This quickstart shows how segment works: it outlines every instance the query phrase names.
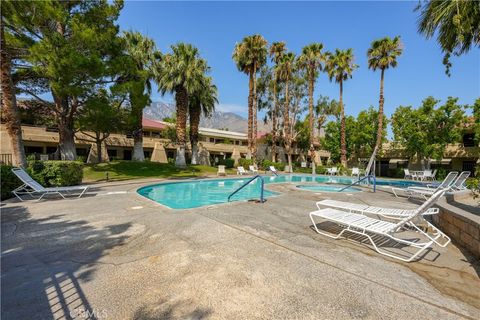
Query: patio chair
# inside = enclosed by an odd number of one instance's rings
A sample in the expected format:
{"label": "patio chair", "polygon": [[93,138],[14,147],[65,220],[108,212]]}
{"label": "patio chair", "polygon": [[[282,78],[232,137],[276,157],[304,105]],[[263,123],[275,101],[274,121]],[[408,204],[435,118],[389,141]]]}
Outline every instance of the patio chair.
{"label": "patio chair", "polygon": [[333,167],[331,168],[327,168],[327,173],[330,175],[336,175],[337,173],[337,167]]}
{"label": "patio chair", "polygon": [[353,167],[352,169],[351,176],[355,176],[359,177],[360,175],[360,171],[358,167]]}
{"label": "patio chair", "polygon": [[404,179],[413,179],[413,177],[409,170],[410,169],[404,169]]}
{"label": "patio chair", "polygon": [[[316,232],[334,239],[338,239],[346,232],[366,237],[371,243],[376,251],[381,254],[389,257],[407,262],[410,262],[435,243],[441,247],[447,246],[450,242],[450,238],[436,228],[430,234],[417,226],[412,222],[415,218],[421,215],[431,207],[438,199],[444,195],[446,189],[441,189],[432,194],[434,195],[412,213],[396,223],[386,221],[373,218],[360,214],[330,208],[326,208],[311,212],[309,215]],[[396,254],[380,249],[376,242],[385,243],[385,237],[401,244],[418,249],[414,253],[407,257]],[[313,217],[318,217],[337,224],[342,230],[336,235],[319,230]],[[413,230],[427,238],[424,242],[397,237],[397,233],[403,230]]]}
{"label": "patio chair", "polygon": [[35,195],[40,195],[37,201],[41,200],[45,195],[52,194],[56,194],[60,195],[65,200],[65,195],[69,195],[71,193],[79,193],[78,198],[82,197],[85,192],[87,191],[90,186],[87,185],[83,186],[77,186],[55,187],[44,187],[32,178],[24,169],[20,168],[12,168],[12,172],[24,183],[20,186],[12,191],[12,192],[20,201],[24,201],[20,195],[26,194],[35,199]]}
{"label": "patio chair", "polygon": [[243,166],[239,166],[238,168],[237,166],[237,175],[242,175],[247,174],[247,173],[244,168]]}
{"label": "patio chair", "polygon": [[398,196],[397,191],[401,191],[407,194],[409,198],[414,195],[420,195],[427,199],[427,196],[430,196],[440,189],[450,188],[452,184],[456,178],[459,173],[455,171],[451,171],[445,178],[437,187],[431,187],[434,185],[428,185],[424,187],[413,186],[405,188],[392,187],[392,191],[397,198]]}
{"label": "patio chair", "polygon": [[455,192],[456,191],[462,191],[467,189],[467,188],[465,184],[466,180],[468,179],[471,173],[469,172],[471,171],[464,171],[460,173],[460,174],[457,178],[452,184],[451,187],[451,191]]}
{"label": "patio chair", "polygon": [[217,176],[226,176],[225,165],[218,165],[218,169]]}
{"label": "patio chair", "polygon": [[258,174],[258,170],[252,165],[250,165],[249,168],[249,172],[251,172],[253,174]]}
{"label": "patio chair", "polygon": [[269,166],[269,170],[276,175],[278,175],[278,172],[274,166]]}

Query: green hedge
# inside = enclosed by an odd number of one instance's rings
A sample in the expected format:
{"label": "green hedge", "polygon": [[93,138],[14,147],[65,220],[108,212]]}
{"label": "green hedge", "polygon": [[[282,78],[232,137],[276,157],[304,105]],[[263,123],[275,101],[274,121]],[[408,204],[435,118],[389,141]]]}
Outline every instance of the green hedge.
{"label": "green hedge", "polygon": [[233,168],[234,166],[234,161],[235,163],[234,159],[228,158],[226,159],[219,159],[218,164],[219,165],[225,165],[227,169],[228,168]]}
{"label": "green hedge", "polygon": [[238,161],[239,166],[243,166],[247,171],[249,168],[249,166],[253,164],[253,160],[251,159],[240,158]]}
{"label": "green hedge", "polygon": [[31,174],[32,178],[39,182],[41,184],[46,187],[59,186],[66,186],[77,185],[81,183],[83,178],[83,163],[76,161],[29,161],[27,171]]}
{"label": "green hedge", "polygon": [[284,171],[285,167],[285,163],[277,162],[273,162],[269,160],[263,160],[261,166],[264,170],[268,170],[270,166],[274,166],[278,171]]}
{"label": "green hedge", "polygon": [[11,192],[12,190],[16,188],[22,184],[20,180],[11,172],[12,166],[8,165],[3,165],[3,163],[0,167],[1,192],[1,200],[4,200],[12,197],[13,196]]}

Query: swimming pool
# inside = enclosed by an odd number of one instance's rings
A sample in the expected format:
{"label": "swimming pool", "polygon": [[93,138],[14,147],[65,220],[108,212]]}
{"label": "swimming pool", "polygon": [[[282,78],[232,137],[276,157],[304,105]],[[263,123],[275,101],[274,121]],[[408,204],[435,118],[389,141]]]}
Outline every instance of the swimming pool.
{"label": "swimming pool", "polygon": [[296,186],[298,189],[310,191],[321,192],[343,192],[341,191],[348,192],[359,192],[362,190],[361,189],[353,187],[349,187],[344,190],[341,190],[346,187],[343,185],[338,186],[332,185],[322,185],[314,184],[312,185],[298,185]]}
{"label": "swimming pool", "polygon": [[[242,177],[240,178],[231,178],[187,181],[162,183],[143,187],[137,190],[140,195],[161,204],[174,209],[184,209],[193,208],[224,203],[228,202],[228,196],[252,177]],[[356,181],[356,178],[348,177],[300,175],[291,175],[263,176],[265,184],[282,183],[312,183],[348,185]],[[231,201],[258,199],[260,194],[260,180],[257,179],[232,197]],[[377,184],[403,187],[413,185],[419,185],[419,182],[382,179],[377,179]],[[265,198],[271,197],[278,194],[265,188],[264,195]],[[313,189],[315,184],[308,187]],[[320,191],[328,191],[326,190],[317,190]]]}

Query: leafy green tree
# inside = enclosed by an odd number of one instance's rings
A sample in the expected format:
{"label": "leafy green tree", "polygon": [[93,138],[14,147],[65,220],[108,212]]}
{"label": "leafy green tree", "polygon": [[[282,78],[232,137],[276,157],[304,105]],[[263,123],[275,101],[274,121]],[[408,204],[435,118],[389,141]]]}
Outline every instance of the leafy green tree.
{"label": "leafy green tree", "polygon": [[248,115],[248,148],[255,160],[256,154],[257,122],[257,108],[256,103],[257,97],[256,74],[266,62],[267,56],[267,42],[259,33],[245,38],[241,42],[236,44],[234,50],[232,57],[236,64],[239,71],[246,73],[249,77]]}
{"label": "leafy green tree", "polygon": [[412,158],[416,156],[418,160],[422,160],[422,164],[428,167],[431,159],[442,159],[447,144],[460,141],[464,119],[464,112],[463,107],[457,104],[458,98],[449,97],[445,104],[435,109],[435,108],[440,101],[428,96],[423,102],[421,106],[417,109],[410,107],[401,106],[397,108],[392,116],[392,127],[394,135],[394,141],[399,145],[403,147],[407,155]]}
{"label": "leafy green tree", "polygon": [[351,78],[354,70],[359,67],[354,62],[353,49],[342,50],[336,49],[334,53],[328,53],[327,56],[326,68],[331,82],[334,79],[339,85],[340,90],[339,97],[339,101],[341,121],[341,162],[344,167],[347,167],[347,157],[346,134],[346,129],[345,116],[343,102],[343,82]]}
{"label": "leafy green tree", "polygon": [[125,114],[122,109],[123,100],[118,100],[113,96],[108,94],[106,90],[100,90],[95,93],[86,101],[82,110],[77,120],[77,126],[79,131],[88,138],[86,139],[82,137],[83,139],[96,144],[97,150],[97,162],[101,162],[103,158],[102,151],[102,145],[112,132],[119,131],[121,130],[123,126],[122,115]]}
{"label": "leafy green tree", "polygon": [[8,26],[9,31],[27,52],[21,59],[23,65],[27,66],[28,72],[17,70],[20,75],[28,74],[36,76],[36,81],[24,82],[21,91],[39,99],[38,91],[49,90],[53,98],[53,111],[55,115],[59,132],[59,149],[62,160],[74,160],[76,156],[74,137],[74,126],[75,118],[86,98],[98,85],[106,82],[106,78],[114,77],[114,69],[111,64],[119,52],[118,27],[115,23],[123,6],[123,2],[119,1],[109,2],[105,0],[89,1],[53,1],[33,1],[22,3],[12,2],[11,9],[11,22]]}
{"label": "leafy green tree", "polygon": [[198,49],[190,44],[180,43],[171,46],[172,52],[163,56],[161,62],[155,70],[156,78],[159,87],[159,91],[163,94],[169,92],[175,94],[176,110],[177,154],[175,164],[178,167],[186,167],[185,155],[186,141],[186,124],[189,102],[189,95],[202,90],[204,83],[204,75],[208,72],[209,68],[206,61],[200,57]]}
{"label": "leafy green tree", "polygon": [[451,65],[450,60],[451,54],[459,56],[469,51],[472,47],[480,47],[480,6],[478,1],[471,1],[431,0],[420,2],[416,9],[420,14],[418,21],[418,31],[428,39],[437,34],[437,41],[445,55],[444,56],[443,62],[446,67],[446,74],[450,76],[450,71]]}
{"label": "leafy green tree", "polygon": [[369,68],[374,70],[380,69],[381,73],[380,84],[380,91],[378,119],[378,130],[376,138],[376,145],[380,150],[382,143],[383,124],[384,110],[384,76],[385,70],[391,67],[394,68],[397,66],[397,58],[402,54],[403,46],[399,36],[392,39],[388,37],[373,41],[367,53]]}
{"label": "leafy green tree", "polygon": [[[477,98],[472,106],[472,111],[474,123],[474,128],[475,142],[476,140],[477,144],[480,144],[480,98]],[[478,169],[480,175],[480,168],[479,170]]]}
{"label": "leafy green tree", "polygon": [[318,129],[320,131],[323,127],[329,117],[332,116],[339,120],[340,118],[340,111],[339,104],[335,99],[330,100],[327,96],[320,96],[314,108],[315,118],[316,116]]}
{"label": "leafy green tree", "polygon": [[27,164],[23,143],[20,116],[20,111],[17,105],[16,92],[12,77],[12,64],[11,66],[12,55],[15,59],[13,43],[7,43],[5,36],[5,25],[10,17],[12,6],[12,2],[5,2],[1,10],[0,25],[0,56],[1,88],[2,122],[5,122],[6,130],[10,137],[12,152],[12,161],[13,165],[26,168]]}
{"label": "leafy green tree", "polygon": [[310,154],[312,161],[312,174],[315,174],[315,159],[314,136],[314,89],[315,83],[320,71],[323,71],[323,65],[326,59],[326,55],[322,52],[323,48],[323,44],[319,43],[313,43],[304,47],[301,54],[298,59],[299,67],[305,70],[307,75],[308,83],[309,107],[309,131],[310,135],[309,139],[310,147]]}
{"label": "leafy green tree", "polygon": [[[360,111],[355,121],[355,130],[351,134],[348,139],[352,140],[353,150],[357,155],[362,155],[366,157],[371,155],[377,143],[378,129],[378,124],[379,112],[372,106],[365,110]],[[382,115],[381,123],[385,124],[382,128],[380,135],[380,144],[386,141],[386,133],[387,118],[383,113]]]}
{"label": "leafy green tree", "polygon": [[202,89],[193,93],[189,97],[189,109],[190,131],[190,140],[192,153],[191,164],[199,164],[198,149],[199,128],[200,118],[201,114],[208,117],[214,112],[215,106],[218,102],[217,95],[217,87],[212,82],[212,78],[205,76],[203,80]]}
{"label": "leafy green tree", "polygon": [[122,40],[123,48],[123,65],[118,82],[115,89],[118,93],[123,92],[127,99],[130,112],[128,120],[128,131],[132,132],[134,144],[132,159],[136,161],[144,161],[143,140],[143,129],[142,125],[143,113],[143,109],[151,103],[150,97],[151,91],[151,82],[153,79],[153,66],[161,57],[153,40],[144,36],[138,32],[128,31],[130,32],[124,32]]}
{"label": "leafy green tree", "polygon": [[[322,146],[325,150],[329,151],[331,155],[330,158],[335,163],[340,162],[342,153],[341,148],[341,121],[331,121],[326,124],[325,129],[325,137],[322,142]],[[355,118],[352,116],[347,116],[344,118],[345,126],[345,131],[348,137],[353,137],[354,132],[356,128],[355,123]],[[345,141],[346,156],[350,157],[354,149],[354,144],[352,138]]]}

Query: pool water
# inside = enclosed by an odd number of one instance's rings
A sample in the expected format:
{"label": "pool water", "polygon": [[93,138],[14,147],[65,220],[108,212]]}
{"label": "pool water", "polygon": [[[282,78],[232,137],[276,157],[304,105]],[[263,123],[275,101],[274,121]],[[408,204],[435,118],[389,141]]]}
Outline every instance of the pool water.
{"label": "pool water", "polygon": [[[249,180],[252,177],[243,177],[239,178],[232,178],[208,180],[202,180],[168,183],[162,183],[143,187],[137,190],[140,195],[166,206],[175,209],[185,209],[224,203],[228,202],[228,196],[237,189]],[[343,187],[352,183],[358,179],[350,177],[299,175],[262,176],[266,185],[276,183],[307,183],[338,184],[342,186],[314,185],[302,186],[303,189],[318,191],[338,191]],[[248,185],[232,197],[231,201],[259,199],[260,195],[261,184],[259,178]],[[413,181],[408,181],[377,179],[377,184],[404,187],[414,185],[421,185],[421,183]],[[266,198],[279,194],[264,188],[264,197]],[[349,192],[360,191],[356,187],[345,190],[345,192]]]}

